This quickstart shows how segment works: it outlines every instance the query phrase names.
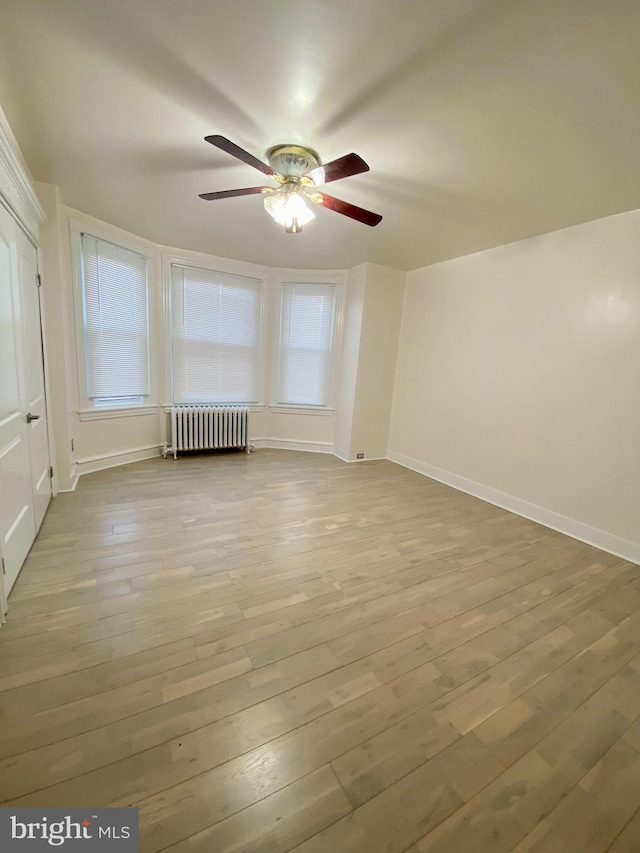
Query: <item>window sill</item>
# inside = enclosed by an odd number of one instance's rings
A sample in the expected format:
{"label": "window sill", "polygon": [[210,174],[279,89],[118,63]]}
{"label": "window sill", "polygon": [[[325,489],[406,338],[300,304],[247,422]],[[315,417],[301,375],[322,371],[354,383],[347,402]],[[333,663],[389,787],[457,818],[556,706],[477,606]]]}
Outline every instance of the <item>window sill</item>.
{"label": "window sill", "polygon": [[159,408],[157,405],[145,405],[141,406],[134,406],[114,408],[98,408],[79,410],[78,413],[80,421],[86,421],[99,420],[123,417],[142,416],[156,414]]}
{"label": "window sill", "polygon": [[335,409],[326,407],[283,405],[278,404],[269,406],[269,411],[278,414],[295,414],[321,416],[331,416],[335,414]]}
{"label": "window sill", "polygon": [[[237,403],[223,404],[212,403],[210,404],[164,404],[162,408],[165,413],[170,413],[173,405],[187,406],[191,405],[195,407],[201,406],[202,407],[213,407],[217,406],[226,407],[242,407],[246,404]],[[257,413],[262,412],[266,409],[264,404],[249,404],[248,406],[250,413]]]}

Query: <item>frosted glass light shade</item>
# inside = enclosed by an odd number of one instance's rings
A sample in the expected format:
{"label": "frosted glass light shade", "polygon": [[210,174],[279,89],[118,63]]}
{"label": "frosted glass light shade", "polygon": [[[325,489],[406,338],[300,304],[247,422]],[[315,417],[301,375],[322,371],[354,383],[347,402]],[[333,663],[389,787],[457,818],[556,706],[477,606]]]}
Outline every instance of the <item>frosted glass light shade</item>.
{"label": "frosted glass light shade", "polygon": [[315,218],[315,214],[309,209],[304,200],[299,193],[291,193],[287,194],[279,192],[274,192],[265,196],[264,201],[265,208],[275,221],[286,227],[291,227],[295,221],[301,226]]}

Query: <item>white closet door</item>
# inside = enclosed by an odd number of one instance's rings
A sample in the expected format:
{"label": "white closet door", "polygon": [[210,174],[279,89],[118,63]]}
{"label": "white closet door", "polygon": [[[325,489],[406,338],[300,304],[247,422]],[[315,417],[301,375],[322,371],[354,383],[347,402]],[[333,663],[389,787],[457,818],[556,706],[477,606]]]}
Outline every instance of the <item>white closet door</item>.
{"label": "white closet door", "polygon": [[18,261],[22,311],[23,351],[25,386],[25,403],[28,425],[28,441],[36,532],[40,527],[51,498],[50,457],[49,453],[40,310],[38,281],[37,250],[19,229],[18,238]]}
{"label": "white closet door", "polygon": [[0,544],[4,568],[4,594],[8,595],[34,539],[36,530],[33,498],[27,421],[25,415],[24,372],[22,366],[23,341],[22,337],[18,254],[17,250],[18,228],[10,214],[0,204]]}

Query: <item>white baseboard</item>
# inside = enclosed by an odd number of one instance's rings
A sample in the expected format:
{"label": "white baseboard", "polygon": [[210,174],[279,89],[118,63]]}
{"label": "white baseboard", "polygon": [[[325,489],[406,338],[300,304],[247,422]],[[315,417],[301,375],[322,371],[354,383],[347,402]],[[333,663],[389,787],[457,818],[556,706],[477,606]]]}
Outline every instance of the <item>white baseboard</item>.
{"label": "white baseboard", "polygon": [[391,461],[459,490],[578,540],[629,561],[640,565],[640,543],[635,543],[552,511],[455,474],[393,451],[388,451],[387,458]]}
{"label": "white baseboard", "polygon": [[79,479],[79,473],[77,469],[77,465],[74,463],[69,481],[65,484],[65,488],[58,488],[58,493],[69,493],[74,492],[77,486]]}
{"label": "white baseboard", "polygon": [[372,453],[365,453],[365,459],[357,459],[355,455],[350,455],[347,451],[334,447],[333,454],[343,461],[349,463],[387,460],[387,455],[385,451],[376,451]]}
{"label": "white baseboard", "polygon": [[321,453],[333,454],[334,450],[332,443],[320,442],[301,440],[296,441],[273,438],[250,438],[250,443],[257,448],[271,448],[297,451]]}
{"label": "white baseboard", "polygon": [[[159,456],[162,454],[162,445],[153,445],[152,446],[83,458],[76,461],[71,482],[68,488],[59,489],[59,492],[71,492],[75,490],[80,476],[86,474]],[[250,438],[251,443],[257,448],[265,447],[290,450],[322,453],[333,454],[333,445],[329,443],[306,441],[293,441],[270,438]]]}
{"label": "white baseboard", "polygon": [[143,460],[156,457],[161,455],[161,447],[157,445],[134,449],[84,458],[76,461],[76,468],[77,476]]}

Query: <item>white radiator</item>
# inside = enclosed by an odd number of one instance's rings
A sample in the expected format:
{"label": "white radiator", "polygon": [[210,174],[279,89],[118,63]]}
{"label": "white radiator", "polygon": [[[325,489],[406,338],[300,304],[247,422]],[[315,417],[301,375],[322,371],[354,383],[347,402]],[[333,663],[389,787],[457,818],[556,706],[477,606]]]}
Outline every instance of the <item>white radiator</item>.
{"label": "white radiator", "polygon": [[249,407],[187,406],[173,406],[171,410],[172,450],[175,459],[178,451],[231,448],[249,449],[248,428]]}

